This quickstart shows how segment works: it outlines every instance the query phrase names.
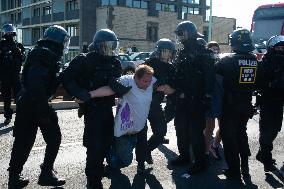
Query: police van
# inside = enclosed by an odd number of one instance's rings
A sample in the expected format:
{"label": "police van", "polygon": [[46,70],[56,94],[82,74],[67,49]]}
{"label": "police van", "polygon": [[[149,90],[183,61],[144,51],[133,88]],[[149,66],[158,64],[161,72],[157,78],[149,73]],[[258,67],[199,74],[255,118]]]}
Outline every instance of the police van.
{"label": "police van", "polygon": [[284,3],[276,3],[274,4],[268,4],[259,6],[254,12],[252,20],[251,27],[252,37],[255,44],[256,50],[256,54],[260,59],[262,56],[266,51],[266,43],[270,37],[274,36],[275,35],[284,35]]}

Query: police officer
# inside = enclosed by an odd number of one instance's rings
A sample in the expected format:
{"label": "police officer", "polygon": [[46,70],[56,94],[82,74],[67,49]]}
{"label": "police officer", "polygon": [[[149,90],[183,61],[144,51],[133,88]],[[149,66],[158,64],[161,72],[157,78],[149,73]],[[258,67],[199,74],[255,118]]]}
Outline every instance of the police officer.
{"label": "police officer", "polygon": [[[174,86],[173,82],[174,78],[174,67],[171,63],[175,55],[175,44],[169,39],[164,38],[159,40],[156,44],[156,48],[153,53],[152,57],[146,60],[145,64],[153,68],[154,70],[154,76],[157,80],[155,86],[157,87],[160,85],[168,84],[173,87]],[[146,161],[150,164],[154,163],[151,157],[151,152],[161,144],[165,140],[164,137],[167,131],[167,123],[165,119],[165,115],[163,110],[161,106],[162,101],[164,100],[165,94],[154,89],[152,100],[148,117],[151,127],[153,134],[147,142],[147,150]]]}
{"label": "police officer", "polygon": [[274,165],[275,161],[272,157],[273,142],[277,135],[280,130],[281,130],[283,117],[284,93],[284,36],[272,36],[267,43],[267,53],[265,54],[260,66],[260,70],[264,70],[264,77],[267,81],[261,86],[260,95],[261,93],[260,108],[260,138],[259,136],[260,147],[256,157],[256,159],[263,163],[265,171],[272,171],[276,169]]}
{"label": "police officer", "polygon": [[115,93],[122,94],[119,87],[116,79],[120,77],[122,72],[121,64],[115,55],[115,52],[118,48],[118,40],[116,34],[112,31],[108,29],[101,29],[95,33],[93,41],[89,47],[89,53],[85,54],[81,54],[74,58],[64,72],[63,77],[64,85],[69,94],[84,102],[81,106],[84,113],[84,121],[85,125],[83,143],[87,149],[87,153],[85,173],[87,177],[88,185],[91,188],[103,188],[101,180],[103,175],[104,169],[103,161],[112,144],[113,136],[114,119],[113,117],[112,106],[114,106],[114,95],[104,97],[92,98],[90,91],[97,89],[103,86],[109,86]]}
{"label": "police officer", "polygon": [[229,168],[223,171],[227,178],[240,180],[240,159],[241,161],[241,169],[243,176],[249,175],[248,158],[250,155],[250,151],[248,143],[248,137],[246,131],[246,126],[249,118],[253,117],[253,107],[251,102],[253,90],[255,89],[256,73],[258,63],[255,56],[252,53],[254,47],[250,32],[245,29],[239,29],[234,31],[229,37],[231,49],[233,53],[221,59],[216,65],[216,73],[223,76],[224,98],[223,101],[223,112],[220,118],[220,128],[223,144],[225,157],[228,167]]}
{"label": "police officer", "polygon": [[55,171],[52,169],[58,152],[61,141],[61,134],[58,122],[58,118],[56,112],[49,106],[48,102],[50,98],[55,92],[59,83],[57,75],[59,71],[59,62],[64,53],[68,53],[69,41],[69,37],[65,29],[60,26],[55,25],[49,27],[45,32],[42,39],[40,39],[34,49],[28,54],[26,62],[24,66],[22,82],[23,86],[17,105],[15,123],[15,127],[13,133],[15,138],[11,155],[11,158],[9,166],[9,179],[8,188],[20,188],[24,187],[29,183],[28,179],[23,178],[20,174],[32,148],[35,140],[38,128],[39,127],[42,133],[44,139],[47,145],[43,164],[41,166],[41,173],[39,177],[38,184],[44,186],[59,186],[65,184],[65,180],[58,178]]}
{"label": "police officer", "polygon": [[19,74],[21,70],[22,63],[25,59],[24,52],[25,50],[22,44],[17,42],[14,38],[16,35],[16,28],[11,24],[4,24],[2,27],[2,33],[3,35],[0,41],[0,74],[1,92],[3,97],[4,105],[4,115],[5,119],[4,123],[5,125],[10,124],[13,112],[11,108],[11,91],[13,91],[14,97],[15,99],[18,92],[20,91],[21,87],[20,81]]}
{"label": "police officer", "polygon": [[195,174],[207,169],[208,165],[208,156],[205,155],[205,147],[203,133],[206,124],[205,119],[205,112],[209,104],[214,84],[214,60],[212,52],[206,49],[206,47],[196,39],[203,36],[199,33],[198,34],[195,24],[189,21],[185,21],[178,24],[175,31],[178,41],[183,44],[183,49],[178,52],[175,62],[176,68],[175,88],[176,90],[174,94],[178,96],[176,107],[176,112],[175,123],[178,149],[180,154],[175,160],[171,161],[171,165],[183,165],[191,163],[189,151],[191,144],[193,151],[195,157],[195,161],[189,169],[189,174]]}

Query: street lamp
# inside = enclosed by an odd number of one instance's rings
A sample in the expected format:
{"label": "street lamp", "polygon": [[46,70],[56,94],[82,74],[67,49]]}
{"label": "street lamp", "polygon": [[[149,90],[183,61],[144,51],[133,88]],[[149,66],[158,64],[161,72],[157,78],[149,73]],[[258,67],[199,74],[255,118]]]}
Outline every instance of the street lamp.
{"label": "street lamp", "polygon": [[209,23],[209,29],[208,34],[209,32],[208,37],[208,41],[209,43],[212,39],[212,0],[210,0],[210,8]]}

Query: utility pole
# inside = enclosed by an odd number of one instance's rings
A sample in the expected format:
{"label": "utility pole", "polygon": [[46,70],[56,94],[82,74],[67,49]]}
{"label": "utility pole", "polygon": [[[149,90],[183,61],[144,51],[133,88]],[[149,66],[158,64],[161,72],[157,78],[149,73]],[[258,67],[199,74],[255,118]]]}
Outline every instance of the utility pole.
{"label": "utility pole", "polygon": [[210,8],[209,23],[209,29],[208,34],[209,32],[208,37],[208,41],[209,43],[212,39],[212,7],[213,9],[212,4],[212,0],[210,0]]}

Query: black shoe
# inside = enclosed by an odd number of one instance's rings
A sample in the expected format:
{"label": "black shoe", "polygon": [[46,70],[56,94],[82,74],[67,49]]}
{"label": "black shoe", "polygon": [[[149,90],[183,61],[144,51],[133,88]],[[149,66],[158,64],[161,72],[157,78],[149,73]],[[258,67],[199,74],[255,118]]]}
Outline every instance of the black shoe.
{"label": "black shoe", "polygon": [[189,159],[190,158],[186,158],[182,156],[179,156],[175,159],[170,161],[170,164],[173,166],[180,166],[189,165],[191,163]]}
{"label": "black shoe", "polygon": [[87,179],[87,189],[103,189],[103,185],[101,181],[99,182],[94,182]]}
{"label": "black shoe", "polygon": [[6,118],[4,122],[4,125],[8,125],[11,121],[11,118]]}
{"label": "black shoe", "polygon": [[256,160],[257,160],[262,163],[264,164],[265,161],[266,161],[274,165],[276,164],[276,159],[272,158],[269,159],[271,160],[266,160],[265,159],[260,151],[259,151],[256,156]]}
{"label": "black shoe", "polygon": [[191,175],[192,175],[200,173],[207,170],[208,168],[209,167],[207,162],[203,163],[195,163],[190,167],[188,172],[190,176]]}
{"label": "black shoe", "polygon": [[272,172],[276,170],[277,170],[277,169],[275,165],[276,164],[276,160],[272,158],[266,158],[266,160],[260,151],[259,151],[256,156],[256,159],[264,165],[264,171],[267,172]]}
{"label": "black shoe", "polygon": [[267,172],[272,172],[277,170],[277,168],[274,164],[270,163],[264,163],[264,171]]}
{"label": "black shoe", "polygon": [[228,179],[240,180],[239,181],[241,180],[241,175],[239,171],[234,171],[230,169],[225,169],[224,168],[223,173],[226,177]]}
{"label": "black shoe", "polygon": [[165,138],[163,138],[162,143],[163,144],[169,144],[169,139]]}
{"label": "black shoe", "polygon": [[66,182],[65,180],[60,178],[57,176],[57,172],[53,170],[49,171],[42,171],[39,177],[38,184],[42,186],[61,186],[65,184]]}
{"label": "black shoe", "polygon": [[8,187],[8,189],[17,189],[26,187],[29,183],[29,179],[25,178],[20,174],[21,175],[13,176],[9,176]]}
{"label": "black shoe", "polygon": [[144,163],[138,163],[137,168],[137,173],[139,174],[143,174],[145,171],[145,167]]}

